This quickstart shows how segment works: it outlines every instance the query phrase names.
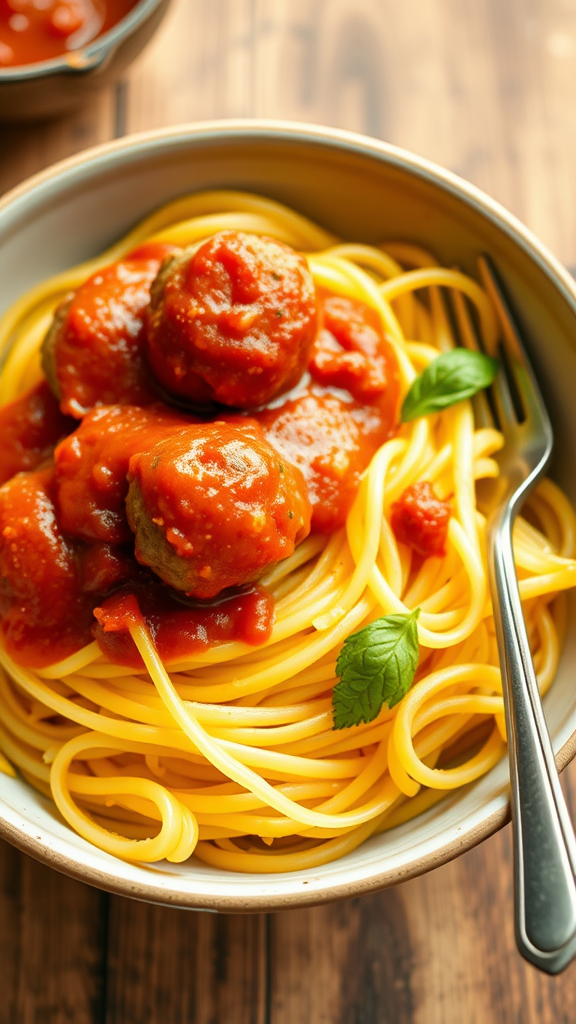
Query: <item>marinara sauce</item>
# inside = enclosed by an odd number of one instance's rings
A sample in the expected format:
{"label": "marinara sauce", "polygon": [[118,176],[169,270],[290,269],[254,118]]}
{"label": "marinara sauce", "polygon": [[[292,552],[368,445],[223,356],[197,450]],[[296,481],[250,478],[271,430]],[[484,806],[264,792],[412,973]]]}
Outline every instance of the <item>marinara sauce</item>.
{"label": "marinara sauce", "polygon": [[6,482],[18,472],[32,470],[51,457],[55,444],[72,430],[75,425],[74,421],[63,415],[60,411],[58,403],[45,380],[40,383],[21,396],[0,409],[0,485]]}
{"label": "marinara sauce", "polygon": [[[316,331],[304,346],[297,340],[299,381],[284,395],[255,360],[255,409],[181,407],[158,402],[154,376],[144,346],[150,293],[165,273],[174,247],[150,242],[87,279],[57,312],[45,342],[46,381],[0,411],[6,448],[0,466],[0,566],[0,628],[7,651],[21,664],[38,667],[59,661],[95,638],[104,654],[116,663],[140,669],[142,662],[129,632],[132,625],[145,622],[164,662],[176,664],[212,646],[240,641],[255,646],[268,641],[274,620],[274,599],[258,581],[266,569],[292,551],[309,530],[326,533],[343,525],[363,474],[375,451],[397,428],[400,374],[394,351],[374,310],[357,300],[318,291],[311,297],[289,289],[279,269],[270,268],[270,297],[245,304],[248,320],[257,312],[263,341],[282,342],[277,369],[288,368],[285,385],[298,376],[290,361],[290,332],[275,311],[278,290],[296,322]],[[421,555],[440,552],[450,509],[422,487],[404,495],[394,513],[394,527]],[[227,346],[218,320],[218,382],[234,369],[234,352],[252,337],[238,330],[234,345]],[[198,577],[205,580],[205,554],[218,586],[189,586],[185,569],[199,565]],[[202,296],[205,307],[231,304],[217,289]],[[255,248],[275,245],[261,259],[275,257],[278,245],[261,240]],[[212,245],[218,268],[222,249]],[[226,245],[232,246],[234,232],[225,232]]]}
{"label": "marinara sauce", "polygon": [[147,581],[120,590],[94,609],[97,624],[92,629],[101,649],[113,663],[138,669],[143,667],[143,662],[129,631],[131,626],[145,623],[163,662],[183,661],[217,644],[239,641],[255,646],[261,645],[269,638],[274,620],[274,600],[264,588],[256,586],[242,593],[231,593],[210,603],[199,603],[188,607],[178,602],[170,592],[160,584]]}
{"label": "marinara sauce", "polygon": [[58,521],[54,498],[54,470],[50,468],[16,475],[0,490],[0,611],[3,641],[8,654],[22,665],[37,669],[66,658],[96,637],[101,649],[115,663],[140,668],[143,664],[128,630],[141,613],[165,662],[186,658],[217,643],[240,641],[256,646],[268,640],[274,619],[274,600],[265,590],[256,586],[242,591],[226,592],[213,602],[185,605],[152,574],[138,566],[128,546],[76,541],[63,533]]}
{"label": "marinara sauce", "polygon": [[127,404],[148,405],[158,397],[153,380],[147,369],[142,351],[144,326],[143,316],[150,298],[150,287],[165,256],[172,251],[173,246],[157,243],[140,247],[120,260],[97,271],[60,305],[42,345],[42,365],[47,378],[59,398],[61,411],[78,419],[96,405]]}
{"label": "marinara sauce", "polygon": [[452,511],[452,503],[437,497],[430,482],[421,481],[408,486],[397,501],[391,505],[391,525],[396,538],[407,545],[419,556],[423,559],[434,556],[444,556],[446,546],[449,522]]}
{"label": "marinara sauce", "polygon": [[308,369],[311,380],[285,401],[255,414],[271,442],[301,470],[306,481],[312,510],[312,531],[328,533],[342,526],[354,500],[362,473],[379,447],[394,433],[397,421],[399,396],[399,376],[396,358],[391,344],[384,335],[377,314],[361,300],[326,294],[320,296],[320,328],[315,341]]}
{"label": "marinara sauce", "polygon": [[32,64],[51,59],[84,47],[122,20],[139,0],[0,0],[0,68]]}

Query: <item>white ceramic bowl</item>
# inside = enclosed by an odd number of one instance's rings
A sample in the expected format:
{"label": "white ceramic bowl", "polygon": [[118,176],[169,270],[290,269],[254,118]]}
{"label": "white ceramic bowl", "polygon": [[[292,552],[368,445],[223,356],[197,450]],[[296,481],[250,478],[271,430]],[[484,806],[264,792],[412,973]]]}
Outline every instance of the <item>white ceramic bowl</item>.
{"label": "white ceramic bowl", "polygon": [[[175,197],[197,190],[229,187],[258,192],[283,201],[345,238],[373,242],[388,238],[410,239],[432,248],[447,266],[456,263],[473,274],[475,257],[480,251],[490,251],[521,314],[527,340],[553,416],[557,439],[553,474],[576,504],[576,480],[572,460],[576,431],[576,287],[566,272],[518,221],[478,190],[440,168],[383,143],[336,130],[275,122],[230,121],[200,124],[139,135],[83,153],[52,168],[18,187],[0,202],[0,313],[22,292],[45,277],[98,253],[154,208]],[[372,839],[342,859],[308,872],[271,875],[227,874],[200,864],[137,866],[119,861],[89,845],[61,822],[53,806],[22,781],[0,776],[0,834],[24,851],[63,872],[116,893],[165,904],[225,911],[281,909],[369,892],[429,870],[474,845],[500,827],[507,818],[507,765],[504,761],[478,782],[448,795],[437,807],[406,824]],[[576,627],[573,603],[567,641],[558,674],[544,704],[559,767],[569,762],[576,749],[576,691],[573,668],[576,652]]]}

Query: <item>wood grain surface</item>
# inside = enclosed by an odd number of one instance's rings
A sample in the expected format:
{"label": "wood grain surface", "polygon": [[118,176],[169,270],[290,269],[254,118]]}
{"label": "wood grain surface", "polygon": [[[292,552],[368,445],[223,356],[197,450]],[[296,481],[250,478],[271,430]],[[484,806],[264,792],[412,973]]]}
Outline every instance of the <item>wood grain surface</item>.
{"label": "wood grain surface", "polygon": [[[570,269],[576,265],[576,0],[176,0],[161,30],[125,78],[72,118],[41,124],[0,128],[0,193],[59,158],[127,132],[190,120],[235,116],[269,116],[316,122],[359,130],[413,150],[452,169],[482,187],[524,220]],[[509,828],[476,849],[432,873],[376,895],[334,905],[267,916],[219,916],[152,907],[106,895],[55,874],[5,845],[0,845],[0,1024],[419,1024],[573,1024],[576,1020],[576,965],[552,980],[521,962],[515,950],[512,920],[512,882]],[[576,787],[576,764],[564,773],[564,785]]]}

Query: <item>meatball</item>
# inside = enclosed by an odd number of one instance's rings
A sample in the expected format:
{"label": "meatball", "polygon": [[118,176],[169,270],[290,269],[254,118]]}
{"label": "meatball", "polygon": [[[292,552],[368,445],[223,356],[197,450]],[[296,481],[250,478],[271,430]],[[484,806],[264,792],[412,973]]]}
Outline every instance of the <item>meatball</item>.
{"label": "meatball", "polygon": [[266,440],[260,427],[251,419],[240,423],[219,421],[185,429],[172,437],[160,441],[144,453],[134,455],[129,463],[128,520],[136,538],[136,558],[174,588],[200,600],[213,598],[226,588],[254,582],[270,566],[293,552],[295,547],[310,531],[310,509],[305,484],[299,470],[283,460]]}
{"label": "meatball", "polygon": [[80,601],[76,561],[74,549],[62,533],[58,524],[52,499],[52,469],[18,474],[0,488],[0,616],[4,641],[8,651],[22,664],[45,664],[71,653],[82,641],[78,639],[81,622],[87,618]]}
{"label": "meatball", "polygon": [[130,458],[135,452],[149,448],[161,437],[191,423],[192,419],[158,403],[145,409],[135,406],[106,406],[95,409],[86,415],[78,428],[55,449],[56,483],[56,501],[60,524],[67,534],[92,543],[99,542],[122,544],[132,538],[125,515],[125,499],[128,488],[126,476]]}
{"label": "meatball", "polygon": [[100,270],[85,282],[59,306],[43,343],[42,354],[43,369],[63,413],[79,418],[96,405],[119,403],[145,405],[157,399],[142,353],[143,335],[143,316],[150,297],[150,287],[164,257],[175,247],[163,245],[149,246],[139,249],[124,259]]}
{"label": "meatball", "polygon": [[222,231],[197,249],[185,251],[164,264],[152,288],[150,305],[147,312],[147,357],[154,374],[167,391],[184,398],[194,405],[207,406],[215,403],[247,410],[262,406],[297,383],[306,367],[316,331],[316,299],[314,283],[305,259],[287,246],[271,239],[234,231]]}
{"label": "meatball", "polygon": [[79,577],[83,595],[94,595],[96,599],[108,594],[116,589],[127,580],[135,580],[142,572],[130,551],[120,546],[99,542],[87,544],[81,542],[76,545],[77,549]]}
{"label": "meatball", "polygon": [[42,381],[38,385],[0,409],[0,435],[2,442],[0,449],[0,484],[4,483],[18,472],[34,469],[51,457],[55,444],[73,428],[75,422],[68,419],[60,412],[58,404],[46,382]]}

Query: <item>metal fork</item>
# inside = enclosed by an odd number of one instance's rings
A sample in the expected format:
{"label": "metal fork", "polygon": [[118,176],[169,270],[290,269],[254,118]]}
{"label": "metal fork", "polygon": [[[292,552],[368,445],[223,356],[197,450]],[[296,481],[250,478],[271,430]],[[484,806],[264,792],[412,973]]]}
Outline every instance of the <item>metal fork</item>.
{"label": "metal fork", "polygon": [[[494,424],[504,435],[505,445],[496,456],[500,470],[498,500],[487,522],[488,566],[502,678],[509,753],[514,859],[516,941],[521,955],[551,975],[563,970],[576,954],[576,840],[560,784],[543,712],[521,606],[512,547],[512,530],[516,514],[549,463],[553,444],[552,428],[536,380],[520,339],[521,335],[490,259],[483,255],[478,262],[482,282],[494,305],[501,333],[501,360],[498,375],[488,391]],[[470,344],[472,333],[468,319],[465,343]],[[484,398],[482,413],[486,422],[489,405]],[[462,328],[462,304],[458,318]]]}

